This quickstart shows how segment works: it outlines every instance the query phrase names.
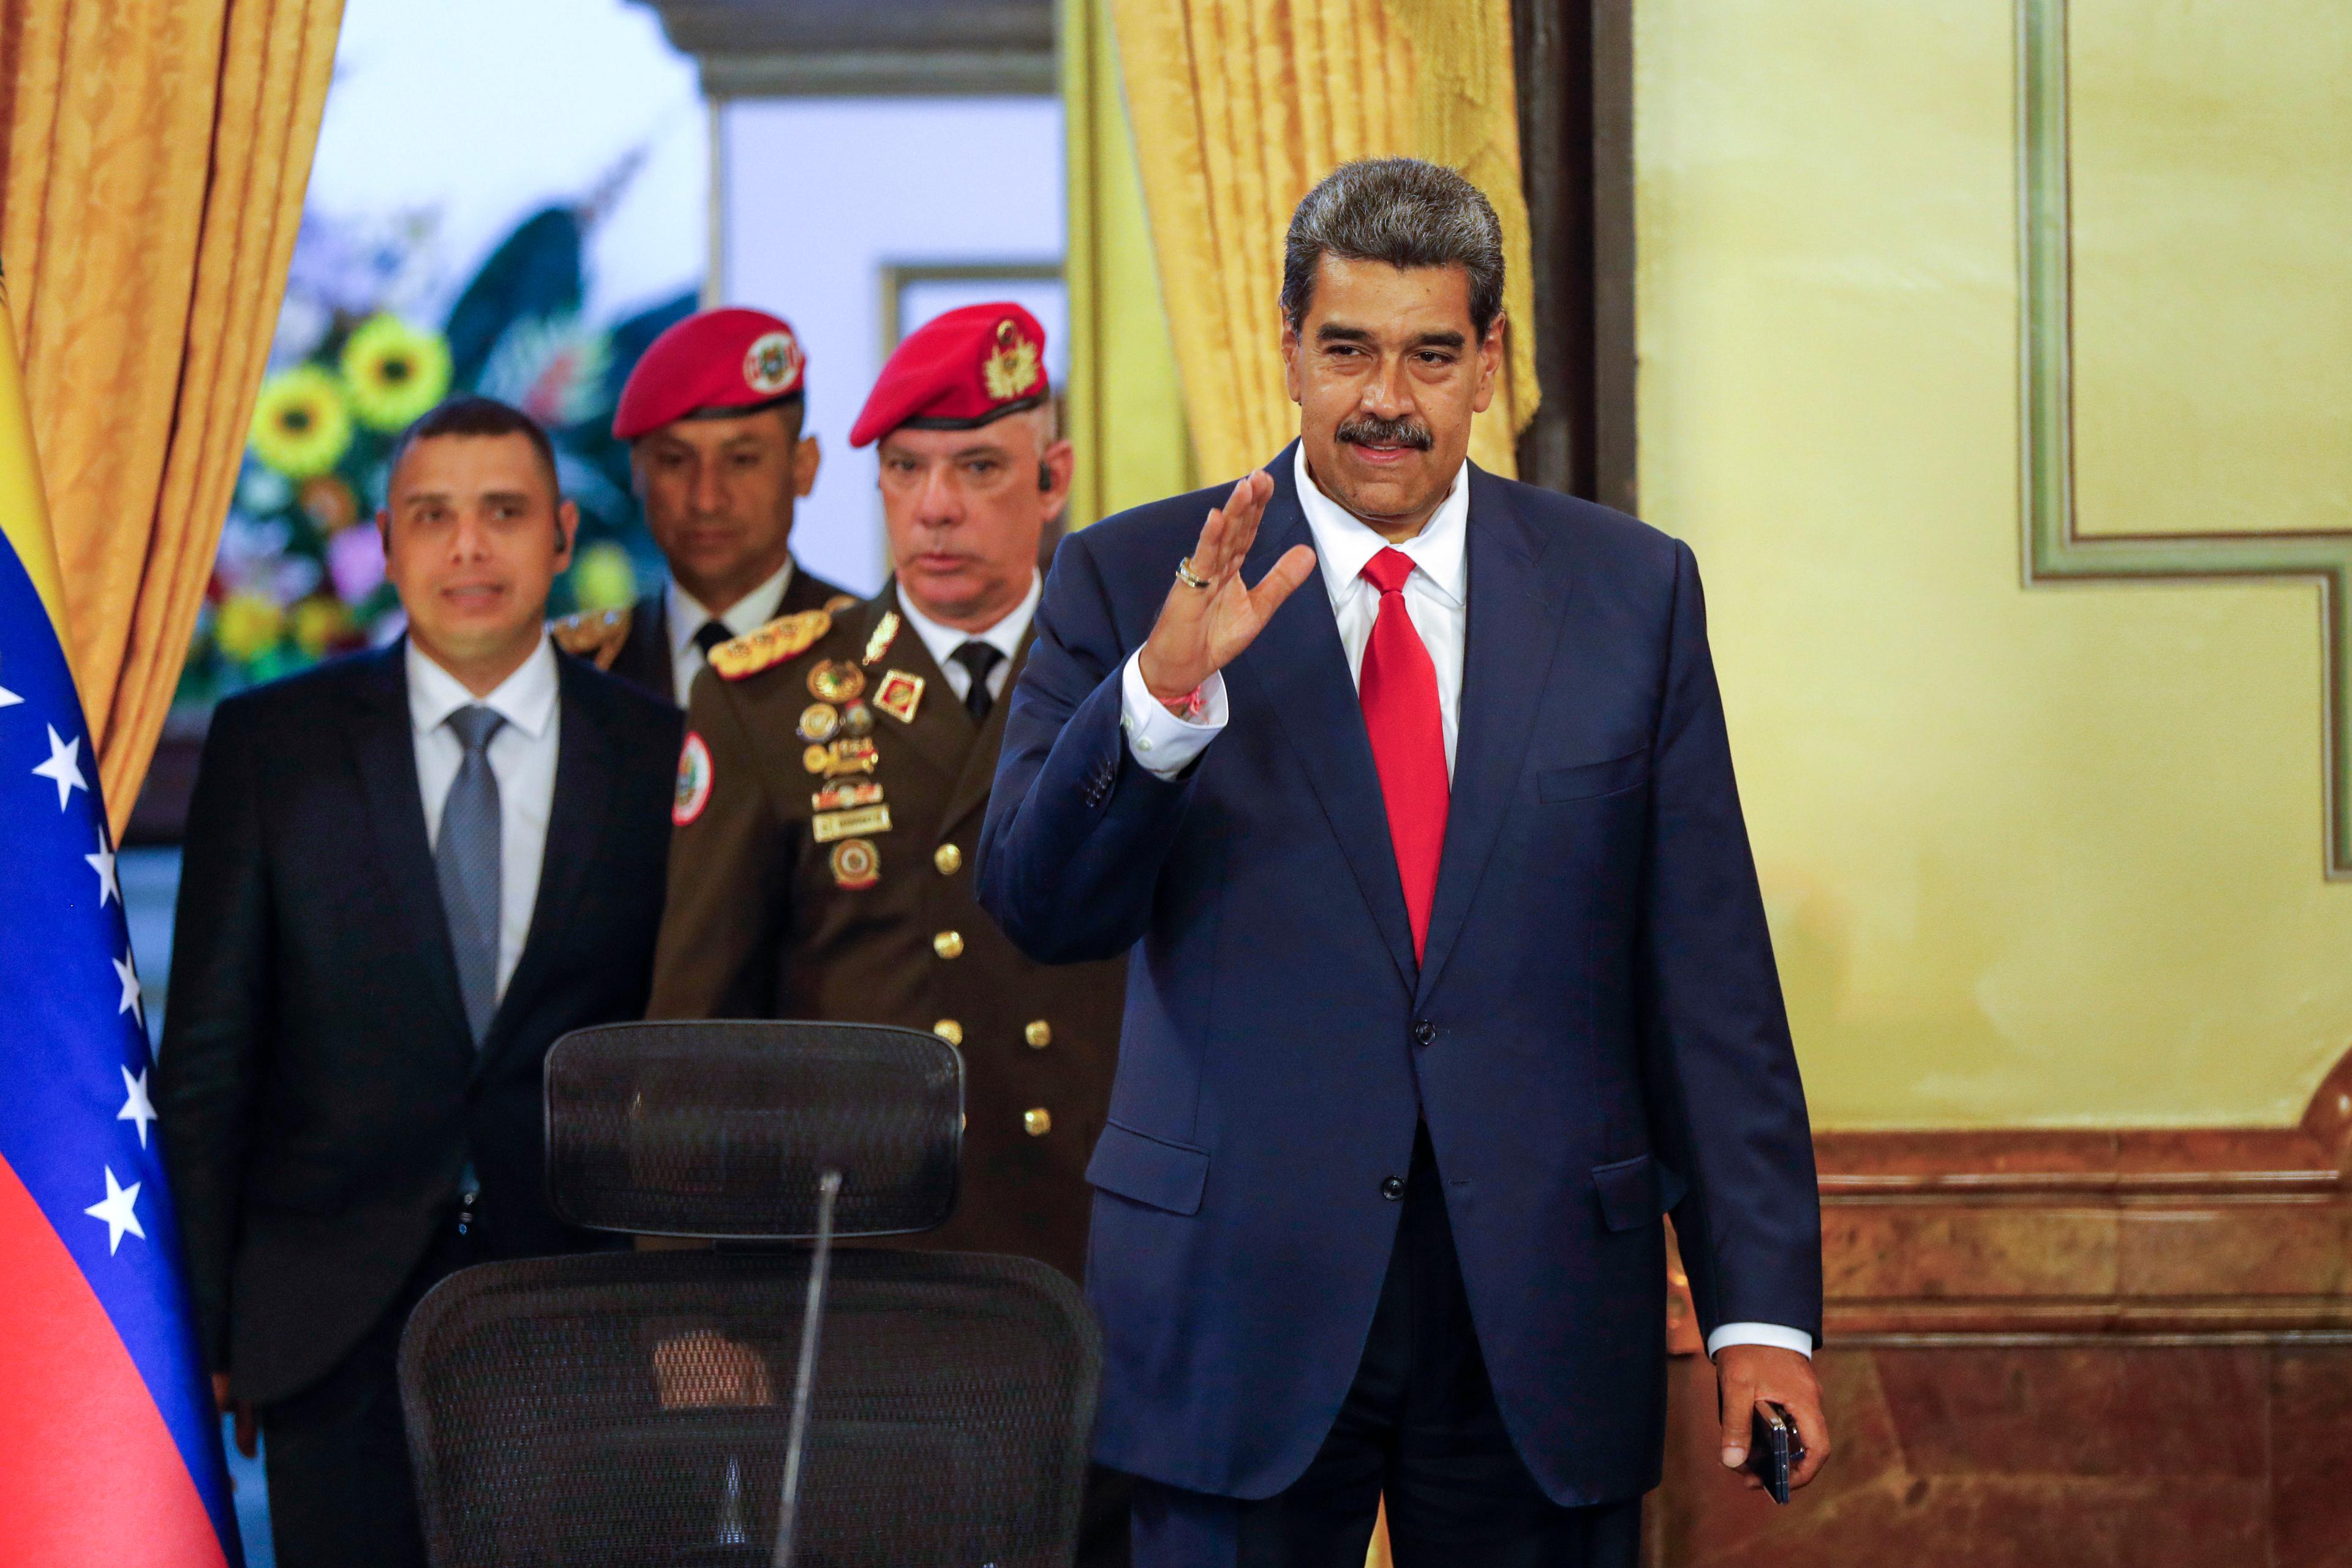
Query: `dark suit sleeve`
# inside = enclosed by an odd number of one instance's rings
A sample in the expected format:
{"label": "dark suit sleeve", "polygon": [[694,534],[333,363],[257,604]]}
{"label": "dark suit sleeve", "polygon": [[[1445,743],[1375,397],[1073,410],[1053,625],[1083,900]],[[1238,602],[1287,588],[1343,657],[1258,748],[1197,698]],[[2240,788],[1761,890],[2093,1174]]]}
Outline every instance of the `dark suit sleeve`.
{"label": "dark suit sleeve", "polygon": [[983,829],[977,888],[981,902],[1022,951],[1041,963],[1069,963],[1113,958],[1133,947],[1147,927],[1158,872],[1177,836],[1194,771],[1164,781],[1135,763],[1121,731],[1121,670],[1130,648],[1121,641],[1100,572],[1083,533],[1066,538],[1056,553],[1037,616],[1035,638],[1015,690]]}
{"label": "dark suit sleeve", "polygon": [[786,835],[767,791],[739,700],[724,680],[707,669],[694,680],[685,730],[701,739],[710,756],[710,788],[700,813],[671,832],[667,897],[656,949],[648,1018],[684,1019],[770,1016],[775,1005],[790,880]]}
{"label": "dark suit sleeve", "polygon": [[253,1102],[272,1047],[272,919],[261,815],[260,755],[264,742],[240,704],[219,709],[204,748],[188,816],[175,917],[175,942],[155,1100],[205,1352],[213,1371],[228,1369],[230,1272],[236,1248]]}
{"label": "dark suit sleeve", "polygon": [[1677,542],[1668,673],[1653,754],[1651,839],[1640,965],[1646,1057],[1661,1153],[1669,1166],[1689,1176],[1689,1188],[1673,1212],[1699,1317],[1708,1331],[1726,1321],[1759,1321],[1801,1329],[1821,1339],[1822,1295],[1819,1206],[1809,1122],[1734,774],[1722,705],[1707,643],[1698,570],[1687,547]]}

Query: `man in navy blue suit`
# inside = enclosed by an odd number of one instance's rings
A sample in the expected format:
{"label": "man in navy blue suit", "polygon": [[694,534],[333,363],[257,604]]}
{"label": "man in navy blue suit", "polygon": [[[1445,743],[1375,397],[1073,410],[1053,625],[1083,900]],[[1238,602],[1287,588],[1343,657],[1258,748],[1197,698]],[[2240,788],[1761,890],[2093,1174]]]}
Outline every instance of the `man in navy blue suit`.
{"label": "man in navy blue suit", "polygon": [[1399,1564],[1633,1564],[1641,1497],[1660,1477],[1664,1398],[1663,1212],[1672,1211],[1722,1391],[1724,1464],[1741,1465],[1759,1400],[1791,1412],[1815,1472],[1830,1447],[1810,1357],[1821,1323],[1819,1215],[1809,1125],[1738,801],[1691,552],[1622,514],[1480,472],[1465,461],[1472,416],[1489,405],[1503,358],[1500,228],[1485,196],[1454,173],[1402,158],[1343,165],[1301,201],[1286,242],[1281,347],[1301,438],[1223,500],[1203,492],[1143,507],[1066,540],[1045,589],[982,835],[982,900],[1020,946],[1048,962],[1134,954],[1110,1118],[1087,1173],[1096,1193],[1087,1285],[1107,1338],[1097,1458],[1138,1476],[1137,1563],[1360,1565],[1383,1494]]}

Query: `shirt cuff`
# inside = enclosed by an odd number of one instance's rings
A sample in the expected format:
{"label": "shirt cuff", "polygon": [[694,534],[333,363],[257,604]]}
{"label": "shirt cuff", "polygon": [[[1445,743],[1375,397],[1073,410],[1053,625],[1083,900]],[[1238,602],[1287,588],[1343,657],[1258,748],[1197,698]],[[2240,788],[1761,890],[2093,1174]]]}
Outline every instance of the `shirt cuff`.
{"label": "shirt cuff", "polygon": [[1162,779],[1171,779],[1191,765],[1228,722],[1227,703],[1221,673],[1212,673],[1199,689],[1201,704],[1197,720],[1181,719],[1150,694],[1139,671],[1140,649],[1125,662],[1122,677],[1121,726],[1138,766]]}
{"label": "shirt cuff", "polygon": [[1813,1348],[1813,1337],[1807,1331],[1773,1324],[1750,1321],[1738,1321],[1721,1324],[1707,1337],[1706,1351],[1711,1359],[1727,1345],[1759,1344],[1792,1350],[1810,1358]]}

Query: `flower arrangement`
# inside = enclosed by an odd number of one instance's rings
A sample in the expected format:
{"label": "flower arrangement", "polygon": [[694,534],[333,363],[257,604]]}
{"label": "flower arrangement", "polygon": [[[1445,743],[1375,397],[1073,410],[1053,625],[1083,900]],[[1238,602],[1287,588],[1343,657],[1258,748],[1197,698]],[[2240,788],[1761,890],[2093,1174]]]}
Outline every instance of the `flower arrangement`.
{"label": "flower arrangement", "polygon": [[609,326],[583,319],[583,238],[599,204],[551,207],[531,215],[505,239],[458,294],[438,330],[415,319],[430,254],[431,223],[406,216],[375,230],[305,216],[273,352],[273,368],[257,401],[238,480],[174,705],[198,712],[234,690],[298,670],[336,653],[389,641],[404,625],[373,519],[383,498],[391,447],[409,424],[453,391],[473,391],[520,405],[547,427],[557,449],[559,481],[582,511],[579,548],[550,613],[622,606],[659,563],[630,488],[626,450],[609,437],[610,416],[625,376],[653,336],[694,309],[690,293]]}

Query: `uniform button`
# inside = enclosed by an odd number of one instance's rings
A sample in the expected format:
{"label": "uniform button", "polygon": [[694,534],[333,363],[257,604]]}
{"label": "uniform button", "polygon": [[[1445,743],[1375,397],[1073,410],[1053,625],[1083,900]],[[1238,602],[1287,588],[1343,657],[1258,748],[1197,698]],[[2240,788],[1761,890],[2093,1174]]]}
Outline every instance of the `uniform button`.
{"label": "uniform button", "polygon": [[964,941],[960,932],[952,930],[940,931],[934,936],[932,943],[936,954],[943,960],[951,960],[961,954],[964,950]]}
{"label": "uniform button", "polygon": [[964,1032],[960,1021],[950,1018],[943,1018],[937,1021],[932,1027],[932,1032],[949,1044],[959,1047],[963,1043]]}
{"label": "uniform button", "polygon": [[1041,1049],[1050,1046],[1052,1039],[1052,1030],[1048,1021],[1041,1019],[1031,1022],[1025,1026],[1024,1033],[1024,1039],[1030,1047]]}
{"label": "uniform button", "polygon": [[1401,1200],[1406,1191],[1406,1182],[1402,1178],[1392,1175],[1383,1179],[1380,1188],[1382,1197],[1392,1201]]}
{"label": "uniform button", "polygon": [[1433,1021],[1422,1018],[1413,1024],[1412,1033],[1415,1043],[1423,1047],[1430,1046],[1437,1036],[1437,1028]]}
{"label": "uniform button", "polygon": [[1024,1112],[1023,1124],[1025,1131],[1031,1137],[1042,1137],[1051,1131],[1052,1120],[1049,1111],[1044,1108],[1033,1108]]}
{"label": "uniform button", "polygon": [[936,868],[943,876],[954,874],[962,865],[962,857],[960,847],[951,842],[940,846],[935,849],[933,858]]}

